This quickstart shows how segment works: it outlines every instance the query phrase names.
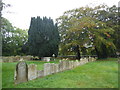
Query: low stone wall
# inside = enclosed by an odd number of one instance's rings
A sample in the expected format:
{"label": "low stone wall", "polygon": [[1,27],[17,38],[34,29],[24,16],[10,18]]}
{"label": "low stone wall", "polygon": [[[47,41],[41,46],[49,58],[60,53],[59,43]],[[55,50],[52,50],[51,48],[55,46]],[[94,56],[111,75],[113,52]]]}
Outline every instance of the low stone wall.
{"label": "low stone wall", "polygon": [[[63,60],[59,61],[59,64],[51,63],[45,63],[44,65],[44,69],[42,70],[37,70],[37,65],[33,64],[27,65],[24,61],[20,61],[16,66],[15,74],[14,76],[15,84],[17,84],[27,81],[42,77],[53,74],[67,70],[69,70],[81,65],[85,64],[89,62],[95,61],[96,59],[97,58],[90,57],[88,58],[83,58],[79,60],[81,61],[76,60],[76,61]],[[24,78],[26,79],[23,79]]]}
{"label": "low stone wall", "polygon": [[4,57],[3,55],[2,60],[2,62],[17,62],[22,59],[25,60],[30,60],[34,57],[32,56],[10,56]]}

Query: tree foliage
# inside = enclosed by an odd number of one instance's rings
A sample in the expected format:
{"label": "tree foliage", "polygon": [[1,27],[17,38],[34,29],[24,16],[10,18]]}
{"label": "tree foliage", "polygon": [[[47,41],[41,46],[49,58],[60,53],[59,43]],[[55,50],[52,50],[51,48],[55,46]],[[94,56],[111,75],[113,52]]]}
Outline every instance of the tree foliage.
{"label": "tree foliage", "polygon": [[30,27],[28,33],[29,37],[28,37],[29,53],[34,56],[45,57],[52,56],[54,53],[57,57],[58,53],[59,37],[58,28],[57,29],[57,24],[54,24],[53,20],[50,18],[43,17],[43,19],[39,17],[35,18],[34,16],[32,19],[31,17],[31,22]]}
{"label": "tree foliage", "polygon": [[22,49],[22,46],[25,42],[26,44],[27,38],[27,31],[25,30],[20,29],[12,26],[12,25],[7,19],[3,18],[2,19],[2,25],[1,29],[2,39],[2,54],[3,56],[18,55],[23,55],[23,53],[21,49]]}
{"label": "tree foliage", "polygon": [[111,54],[111,53],[115,52],[116,47],[113,42],[112,38],[111,38],[114,32],[114,28],[111,27],[106,24],[107,23],[103,21],[106,20],[102,15],[107,14],[103,13],[105,14],[101,14],[109,8],[105,5],[101,5],[93,8],[89,7],[82,7],[80,8],[67,11],[62,15],[64,16],[60,16],[57,20],[59,26],[59,30],[61,37],[61,51],[64,52],[66,51],[67,52],[73,51],[74,50],[70,48],[74,47],[79,46],[81,51],[85,48],[91,47],[92,49],[96,51],[96,55],[97,54],[99,58],[105,58]]}

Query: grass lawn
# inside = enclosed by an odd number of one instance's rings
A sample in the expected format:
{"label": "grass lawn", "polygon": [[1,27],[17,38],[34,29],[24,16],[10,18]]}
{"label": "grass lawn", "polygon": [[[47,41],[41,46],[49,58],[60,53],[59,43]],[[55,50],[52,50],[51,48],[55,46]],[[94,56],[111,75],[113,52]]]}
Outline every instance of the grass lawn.
{"label": "grass lawn", "polygon": [[[15,65],[18,63],[3,63],[2,66],[2,87],[5,88],[118,88],[118,62],[114,58],[113,61],[109,60],[103,61],[90,62],[84,65],[80,66],[77,67],[71,70],[66,71],[58,73],[41,78],[39,78],[35,80],[30,81],[16,85],[14,85],[14,75]],[[35,63],[33,64],[37,64],[39,70],[43,69],[43,64],[46,62],[34,61],[27,61],[28,64]],[[58,63],[58,61],[54,62],[57,63]],[[52,61],[51,63],[53,63]]]}

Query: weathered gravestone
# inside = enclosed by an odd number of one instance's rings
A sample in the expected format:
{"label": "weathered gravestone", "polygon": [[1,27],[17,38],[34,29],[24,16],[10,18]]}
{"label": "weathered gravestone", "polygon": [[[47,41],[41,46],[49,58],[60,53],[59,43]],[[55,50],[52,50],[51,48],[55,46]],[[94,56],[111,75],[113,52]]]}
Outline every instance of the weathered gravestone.
{"label": "weathered gravestone", "polygon": [[89,62],[93,61],[92,60],[92,57],[89,57]]}
{"label": "weathered gravestone", "polygon": [[37,78],[37,65],[33,64],[29,64],[31,65],[28,65],[28,80],[32,80]]}
{"label": "weathered gravestone", "polygon": [[59,65],[58,64],[54,64],[54,73],[60,72],[59,71]]}
{"label": "weathered gravestone", "polygon": [[73,60],[73,68],[75,68],[75,62]]}
{"label": "weathered gravestone", "polygon": [[37,73],[37,78],[45,76],[44,75],[44,70],[38,70]]}
{"label": "weathered gravestone", "polygon": [[44,76],[50,75],[51,73],[51,64],[49,63],[45,63],[44,66]]}
{"label": "weathered gravestone", "polygon": [[63,61],[60,61],[59,66],[59,71],[62,72],[63,70]]}
{"label": "weathered gravestone", "polygon": [[51,57],[42,57],[41,60],[44,61],[49,62]]}
{"label": "weathered gravestone", "polygon": [[67,61],[69,62],[69,69],[71,69],[71,61]]}
{"label": "weathered gravestone", "polygon": [[66,61],[66,70],[69,70],[69,61]]}
{"label": "weathered gravestone", "polygon": [[84,63],[84,58],[81,58],[80,61],[79,65],[83,65]]}
{"label": "weathered gravestone", "polygon": [[74,63],[75,62],[71,61],[71,67],[74,68]]}
{"label": "weathered gravestone", "polygon": [[64,59],[63,64],[63,71],[66,70],[66,61]]}
{"label": "weathered gravestone", "polygon": [[76,66],[79,66],[79,62],[80,61],[76,60]]}
{"label": "weathered gravestone", "polygon": [[28,81],[28,67],[26,63],[27,62],[21,61],[16,65],[16,66],[14,78],[15,84],[17,84]]}
{"label": "weathered gravestone", "polygon": [[64,66],[65,69],[63,70],[68,70],[69,68],[69,63],[67,59],[65,62],[64,60],[65,64],[65,68]]}
{"label": "weathered gravestone", "polygon": [[51,63],[50,68],[50,70],[51,74],[55,73],[55,67],[54,63]]}

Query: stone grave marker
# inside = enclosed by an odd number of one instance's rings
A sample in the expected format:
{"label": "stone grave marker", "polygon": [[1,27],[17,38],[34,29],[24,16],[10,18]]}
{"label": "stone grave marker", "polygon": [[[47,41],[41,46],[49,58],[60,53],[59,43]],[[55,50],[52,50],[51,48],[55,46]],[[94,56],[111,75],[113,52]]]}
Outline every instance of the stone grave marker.
{"label": "stone grave marker", "polygon": [[31,65],[28,65],[28,80],[32,80],[37,78],[37,65],[33,64],[29,64]]}
{"label": "stone grave marker", "polygon": [[71,69],[71,61],[67,61],[69,62],[69,69]]}
{"label": "stone grave marker", "polygon": [[71,63],[71,67],[74,68],[74,64],[73,66],[74,62],[72,60]]}
{"label": "stone grave marker", "polygon": [[59,71],[62,72],[63,70],[63,62],[62,60],[59,64]]}
{"label": "stone grave marker", "polygon": [[50,75],[51,73],[51,64],[49,63],[45,63],[44,66],[44,76]]}
{"label": "stone grave marker", "polygon": [[39,77],[43,77],[44,75],[44,70],[39,70],[38,69],[37,74],[38,79]]}
{"label": "stone grave marker", "polygon": [[69,61],[66,61],[66,70],[69,70]]}
{"label": "stone grave marker", "polygon": [[59,72],[59,65],[58,64],[54,64],[54,71],[55,73]]}
{"label": "stone grave marker", "polygon": [[41,60],[44,61],[49,62],[51,57],[42,57]]}
{"label": "stone grave marker", "polygon": [[55,73],[55,67],[54,63],[51,63],[50,67],[51,69],[50,70],[51,74]]}
{"label": "stone grave marker", "polygon": [[26,63],[27,62],[21,61],[16,65],[16,68],[14,78],[15,84],[17,84],[28,81],[28,67]]}
{"label": "stone grave marker", "polygon": [[66,70],[66,61],[63,61],[63,70]]}

